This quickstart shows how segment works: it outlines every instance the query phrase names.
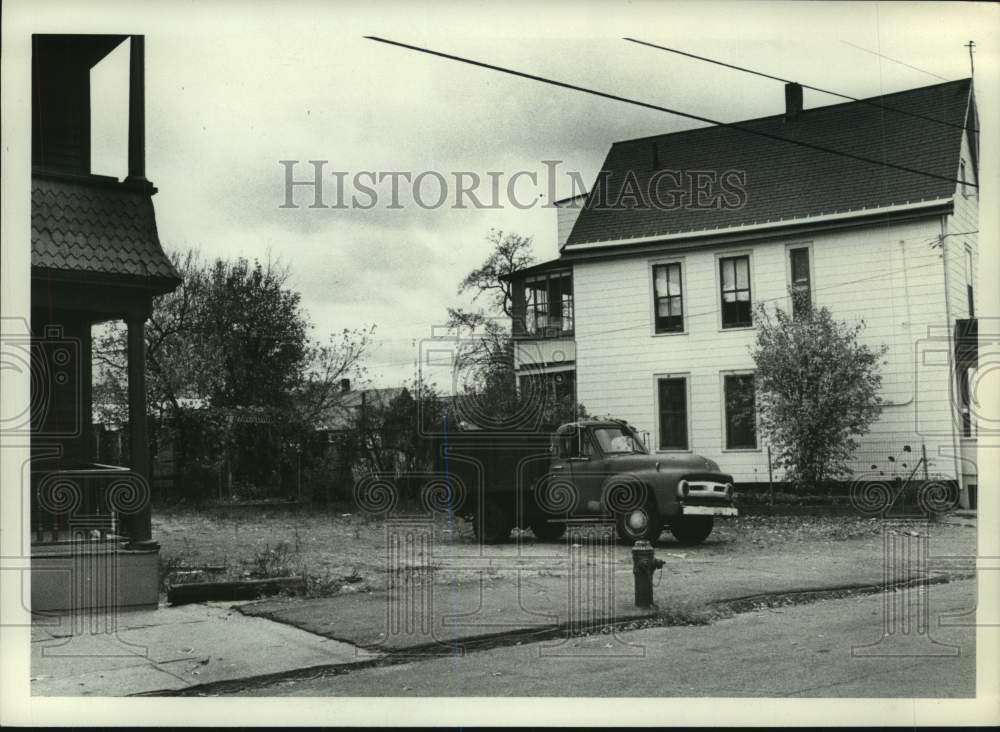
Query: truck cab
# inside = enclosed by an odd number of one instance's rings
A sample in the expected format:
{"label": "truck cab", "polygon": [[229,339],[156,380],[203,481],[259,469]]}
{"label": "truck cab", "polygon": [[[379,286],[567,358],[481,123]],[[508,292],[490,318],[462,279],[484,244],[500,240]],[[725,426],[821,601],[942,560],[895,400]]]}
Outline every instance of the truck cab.
{"label": "truck cab", "polygon": [[620,420],[585,420],[560,426],[551,437],[549,469],[530,486],[529,525],[539,538],[556,538],[564,532],[567,522],[613,520],[620,539],[627,542],[657,539],[664,529],[669,529],[677,540],[686,544],[701,543],[711,534],[715,517],[736,517],[733,478],[712,461],[694,454],[651,454],[641,437],[628,423]]}

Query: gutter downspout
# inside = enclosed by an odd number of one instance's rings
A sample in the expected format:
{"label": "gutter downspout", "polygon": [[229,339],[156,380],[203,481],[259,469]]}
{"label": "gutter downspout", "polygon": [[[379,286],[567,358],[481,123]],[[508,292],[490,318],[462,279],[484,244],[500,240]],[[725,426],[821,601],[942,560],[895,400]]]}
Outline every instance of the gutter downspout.
{"label": "gutter downspout", "polygon": [[956,481],[960,489],[960,500],[963,506],[968,506],[968,501],[962,481],[962,471],[960,449],[956,436],[955,417],[956,373],[954,357],[955,342],[954,337],[954,322],[951,315],[950,304],[950,290],[947,231],[947,216],[942,216],[940,240],[943,266],[943,273],[945,300],[945,310],[949,346],[948,351],[948,387],[950,412],[949,416],[953,463]]}
{"label": "gutter downspout", "polygon": [[[916,375],[916,365],[915,344],[912,337],[912,319],[910,303],[910,292],[906,254],[906,240],[902,239],[898,241],[903,282],[905,312],[906,318],[905,324],[907,333],[905,341],[906,345],[906,350],[910,355],[907,365],[911,367],[907,372]],[[895,298],[895,282],[891,279],[893,286],[893,296],[890,302],[890,306],[893,316],[893,344],[896,354],[900,353],[899,345],[898,332],[902,325],[896,319]],[[887,401],[882,404],[886,408],[892,408],[908,406],[914,402],[917,385],[915,377],[908,396],[905,401]]]}

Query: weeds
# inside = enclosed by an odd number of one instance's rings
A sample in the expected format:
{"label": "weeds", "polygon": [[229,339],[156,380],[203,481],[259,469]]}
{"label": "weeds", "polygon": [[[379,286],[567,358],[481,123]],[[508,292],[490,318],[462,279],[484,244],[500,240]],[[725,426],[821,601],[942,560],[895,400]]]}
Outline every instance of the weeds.
{"label": "weeds", "polygon": [[728,607],[716,605],[696,605],[692,603],[681,603],[681,604],[663,609],[658,615],[658,620],[664,625],[672,626],[679,625],[708,625],[725,618],[733,615],[734,611]]}
{"label": "weeds", "polygon": [[293,564],[293,559],[297,559],[301,555],[298,547],[293,551],[287,542],[281,541],[272,549],[268,544],[263,551],[256,552],[251,562],[251,568],[248,572],[249,576],[255,579],[263,579],[292,576],[296,574]]}
{"label": "weeds", "polygon": [[184,566],[184,560],[180,557],[160,555],[158,559],[158,586],[160,592],[166,592],[173,574]]}

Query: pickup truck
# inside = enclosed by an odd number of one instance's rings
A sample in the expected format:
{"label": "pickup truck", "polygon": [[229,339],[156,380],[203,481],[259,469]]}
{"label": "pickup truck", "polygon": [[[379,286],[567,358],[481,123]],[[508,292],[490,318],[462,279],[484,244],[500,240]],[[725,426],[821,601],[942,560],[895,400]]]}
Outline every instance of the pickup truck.
{"label": "pickup truck", "polygon": [[551,435],[499,437],[485,433],[452,433],[439,452],[438,470],[461,487],[452,494],[460,497],[453,509],[455,514],[472,520],[476,536],[483,544],[506,541],[514,527],[531,529],[540,540],[560,539],[569,523],[614,521],[617,537],[628,544],[640,539],[655,541],[666,528],[683,544],[699,544],[711,534],[715,517],[736,517],[733,479],[710,460],[694,454],[650,454],[638,433],[623,420],[587,420],[564,424]]}

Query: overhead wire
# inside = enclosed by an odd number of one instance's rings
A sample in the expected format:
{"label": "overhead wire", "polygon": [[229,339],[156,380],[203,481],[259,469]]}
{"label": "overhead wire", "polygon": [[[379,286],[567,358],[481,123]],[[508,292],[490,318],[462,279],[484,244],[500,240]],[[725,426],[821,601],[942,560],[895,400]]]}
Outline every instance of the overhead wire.
{"label": "overhead wire", "polygon": [[791,80],[746,67],[714,59],[678,49],[630,37],[624,37],[623,40],[644,46],[686,57],[788,84],[794,83],[806,89],[838,97],[886,111],[972,132],[978,132],[978,130],[969,128],[964,125],[889,106],[885,104],[808,84]]}
{"label": "overhead wire", "polygon": [[460,56],[376,36],[364,36],[369,40],[418,52],[538,82],[640,107],[739,131],[748,134],[862,162],[884,168],[890,168],[922,176],[975,188],[977,184],[899,164],[855,154],[804,141],[778,135],[737,123],[729,123],[672,108],[593,89]]}

